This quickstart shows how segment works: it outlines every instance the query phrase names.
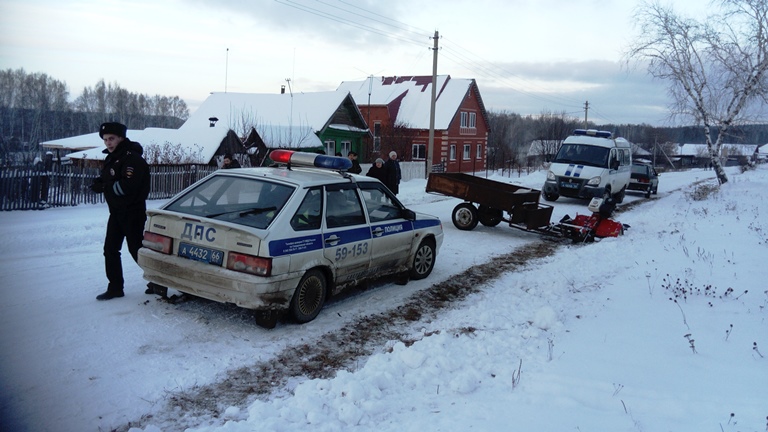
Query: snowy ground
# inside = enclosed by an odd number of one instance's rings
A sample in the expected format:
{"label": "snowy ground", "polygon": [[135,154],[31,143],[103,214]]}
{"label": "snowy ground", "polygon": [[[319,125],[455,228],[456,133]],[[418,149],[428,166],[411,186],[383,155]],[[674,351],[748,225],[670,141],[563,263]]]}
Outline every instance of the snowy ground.
{"label": "snowy ground", "polygon": [[[729,169],[730,182],[701,199],[716,183],[712,170],[661,174],[659,195],[647,201],[638,193],[626,201],[645,201],[617,218],[631,227],[623,237],[588,245],[564,245],[551,257],[495,279],[465,301],[415,326],[408,342],[389,340],[375,353],[329,379],[295,379],[269,396],[226,410],[224,418],[199,418],[190,431],[244,431],[353,430],[404,431],[508,430],[545,431],[768,431],[768,283],[768,166],[745,173]],[[140,270],[124,252],[127,297],[102,303],[93,298],[106,287],[101,249],[107,215],[104,205],[0,214],[0,429],[18,431],[98,431],[128,428],[150,432],[183,430],[165,411],[168,398],[221,379],[227,372],[275,357],[287,347],[316,340],[361,317],[394,308],[414,293],[497,256],[542,241],[538,236],[500,226],[465,232],[454,229],[449,217],[458,200],[424,193],[423,179],[402,184],[401,199],[412,209],[441,216],[446,235],[434,273],[427,280],[380,286],[328,304],[316,321],[306,325],[282,324],[270,331],[257,327],[246,310],[199,300],[173,305],[144,294]],[[551,219],[586,212],[585,203],[561,198]],[[541,188],[543,172],[495,179]]]}

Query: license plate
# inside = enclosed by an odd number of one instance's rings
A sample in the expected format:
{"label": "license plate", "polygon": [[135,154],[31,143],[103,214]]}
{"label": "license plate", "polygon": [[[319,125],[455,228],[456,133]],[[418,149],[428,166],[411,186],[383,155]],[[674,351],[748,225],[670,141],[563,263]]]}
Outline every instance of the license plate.
{"label": "license plate", "polygon": [[224,253],[218,250],[194,245],[182,242],[179,246],[178,256],[186,258],[219,266],[222,266]]}
{"label": "license plate", "polygon": [[579,184],[575,183],[562,182],[561,185],[561,187],[572,189],[577,189],[579,188]]}

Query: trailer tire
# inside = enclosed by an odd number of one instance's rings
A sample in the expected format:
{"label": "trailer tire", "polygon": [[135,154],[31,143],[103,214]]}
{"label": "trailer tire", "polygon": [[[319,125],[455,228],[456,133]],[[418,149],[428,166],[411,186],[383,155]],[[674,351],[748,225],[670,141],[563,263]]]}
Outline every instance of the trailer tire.
{"label": "trailer tire", "polygon": [[482,205],[480,205],[478,211],[478,219],[481,224],[488,227],[494,227],[498,225],[503,219],[503,211],[498,209],[493,208]]}
{"label": "trailer tire", "polygon": [[478,212],[474,205],[470,203],[460,203],[454,209],[452,215],[452,220],[455,227],[460,230],[472,230],[478,225]]}

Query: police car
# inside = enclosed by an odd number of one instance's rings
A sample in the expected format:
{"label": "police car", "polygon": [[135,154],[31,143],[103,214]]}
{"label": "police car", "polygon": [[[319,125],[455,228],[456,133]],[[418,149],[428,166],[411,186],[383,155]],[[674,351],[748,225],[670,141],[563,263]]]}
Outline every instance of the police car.
{"label": "police car", "polygon": [[309,322],[317,316],[328,297],[365,280],[394,274],[422,280],[430,274],[443,239],[440,218],[410,211],[377,179],[345,172],[352,163],[346,158],[275,149],[269,156],[278,167],[219,170],[189,187],[157,209],[148,210],[143,243],[138,259],[146,280],[193,295],[256,310],[257,324],[272,328],[280,315],[288,311],[298,323]]}

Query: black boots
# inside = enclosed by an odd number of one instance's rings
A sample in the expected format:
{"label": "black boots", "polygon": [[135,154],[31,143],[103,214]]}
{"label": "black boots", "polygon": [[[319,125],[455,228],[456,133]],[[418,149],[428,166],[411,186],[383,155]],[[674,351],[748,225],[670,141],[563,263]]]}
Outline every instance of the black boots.
{"label": "black boots", "polygon": [[100,294],[95,298],[98,300],[111,300],[109,299],[124,297],[124,292],[121,290],[111,290],[108,288],[104,293]]}

